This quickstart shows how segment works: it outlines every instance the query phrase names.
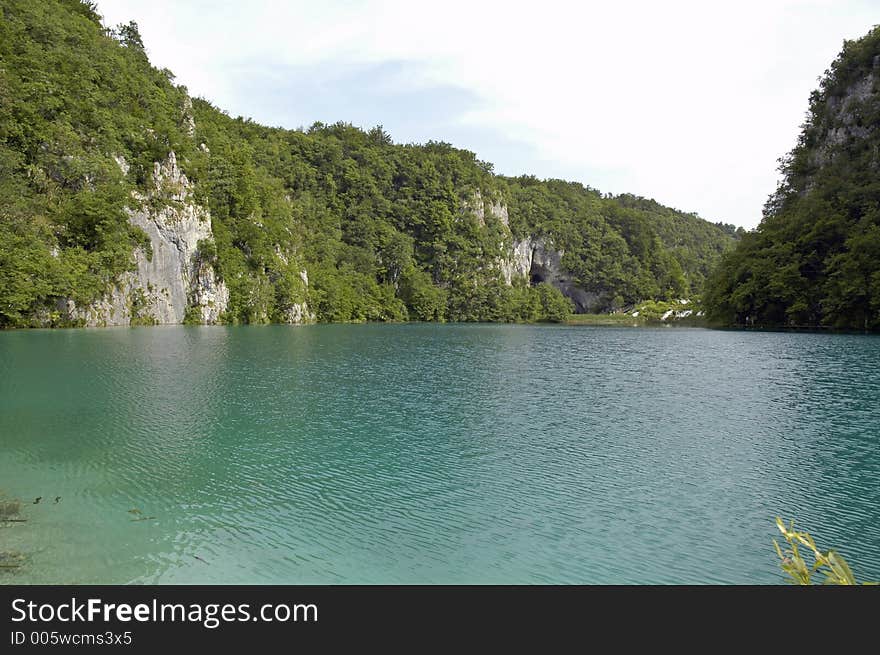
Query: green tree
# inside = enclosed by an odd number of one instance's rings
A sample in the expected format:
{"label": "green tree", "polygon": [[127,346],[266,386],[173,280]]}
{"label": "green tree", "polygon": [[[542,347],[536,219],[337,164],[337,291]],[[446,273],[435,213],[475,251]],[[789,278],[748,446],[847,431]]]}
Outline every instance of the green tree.
{"label": "green tree", "polygon": [[880,163],[880,94],[873,88],[863,91],[864,80],[877,78],[874,63],[880,55],[880,28],[875,28],[858,41],[848,41],[811,96],[809,115],[794,149],[779,163],[783,181],[765,205],[763,220],[756,230],[742,237],[736,250],[727,255],[713,274],[704,299],[711,319],[723,325],[804,326],[867,330],[880,330],[877,278],[880,273],[880,250],[878,246],[880,182],[876,172]]}
{"label": "green tree", "polygon": [[86,305],[106,294],[133,265],[136,247],[149,253],[149,239],[129,223],[132,210],[158,212],[182,202],[180,195],[155,190],[153,167],[172,153],[194,188],[186,200],[210,209],[214,244],[200,243],[197,259],[219,272],[231,294],[226,320],[237,324],[282,321],[305,301],[321,321],[406,320],[526,321],[565,320],[572,306],[556,289],[520,280],[512,287],[503,282],[501,261],[515,240],[537,239],[562,252],[565,271],[604,308],[699,290],[710,266],[735,240],[728,229],[637,196],[606,196],[588,186],[564,181],[496,176],[490,163],[448,143],[396,144],[380,124],[367,132],[347,123],[316,123],[304,131],[270,128],[241,117],[234,118],[202,99],[191,100],[170,71],[151,67],[136,22],[105,31],[93,3],[73,0],[1,0],[0,11],[0,238],[3,250],[0,326],[52,322],[67,298]]}

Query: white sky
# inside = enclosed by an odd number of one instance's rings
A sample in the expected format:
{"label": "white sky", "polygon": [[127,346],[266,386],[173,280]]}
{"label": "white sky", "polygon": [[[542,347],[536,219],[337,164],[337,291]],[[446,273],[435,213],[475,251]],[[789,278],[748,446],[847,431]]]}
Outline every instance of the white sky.
{"label": "white sky", "polygon": [[474,151],[501,173],[574,179],[604,191],[636,193],[707,218],[752,227],[760,220],[762,205],[777,183],[776,160],[794,145],[811,91],[846,39],[859,38],[880,20],[880,0],[647,1],[517,2],[382,0],[370,1],[168,0],[98,0],[107,25],[136,20],[154,66],[170,68],[194,96],[202,96],[231,114],[289,128],[343,120],[368,128],[380,122],[397,142],[443,140]]}

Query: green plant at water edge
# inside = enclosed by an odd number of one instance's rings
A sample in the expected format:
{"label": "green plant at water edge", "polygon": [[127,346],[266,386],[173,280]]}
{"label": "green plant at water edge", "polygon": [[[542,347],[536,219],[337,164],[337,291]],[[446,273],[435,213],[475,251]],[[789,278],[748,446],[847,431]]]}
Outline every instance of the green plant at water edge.
{"label": "green plant at water edge", "polygon": [[185,325],[200,325],[203,323],[202,318],[202,311],[200,306],[196,305],[191,305],[186,308],[183,323]]}
{"label": "green plant at water edge", "polygon": [[130,326],[147,326],[157,324],[157,320],[147,312],[150,305],[150,301],[144,293],[142,289],[135,289],[131,291],[130,302],[129,308],[131,317]]}
{"label": "green plant at water edge", "polygon": [[[843,585],[858,585],[850,568],[842,556],[833,550],[820,551],[809,533],[795,531],[793,521],[787,527],[780,517],[776,517],[776,524],[789,546],[785,551],[774,538],[774,547],[781,561],[781,567],[793,583],[801,585],[813,585],[813,575],[820,573],[825,575],[822,584]],[[799,545],[807,548],[811,552],[814,562],[812,566],[808,566],[801,553]],[[862,583],[866,584],[879,584],[877,583]]]}

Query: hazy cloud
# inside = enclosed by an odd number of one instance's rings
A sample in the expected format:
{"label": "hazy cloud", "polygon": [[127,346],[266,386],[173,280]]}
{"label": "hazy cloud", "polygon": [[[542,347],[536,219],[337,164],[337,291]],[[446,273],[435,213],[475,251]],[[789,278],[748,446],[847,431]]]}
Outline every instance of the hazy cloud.
{"label": "hazy cloud", "polygon": [[858,38],[880,20],[875,3],[864,0],[773,0],[720,3],[689,1],[645,2],[490,2],[449,0],[439,3],[387,0],[364,2],[239,2],[102,0],[98,5],[108,24],[137,20],[154,65],[173,70],[181,83],[233,114],[288,127],[345,120],[368,127],[381,122],[397,141],[445,140],[474,151],[505,174],[531,173],[578,180],[607,192],[634,192],[710,218],[754,227],[764,201],[776,185],[776,160],[793,146],[807,107],[807,96],[846,38]]}

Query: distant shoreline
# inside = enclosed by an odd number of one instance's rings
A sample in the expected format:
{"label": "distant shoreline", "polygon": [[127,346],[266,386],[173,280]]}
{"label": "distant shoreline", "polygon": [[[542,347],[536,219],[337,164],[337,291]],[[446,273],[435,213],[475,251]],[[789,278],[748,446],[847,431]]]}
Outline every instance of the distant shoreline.
{"label": "distant shoreline", "polygon": [[722,326],[708,322],[703,317],[678,319],[664,321],[640,316],[634,317],[628,314],[575,314],[563,321],[348,321],[316,322],[292,324],[288,323],[233,323],[199,324],[171,323],[144,325],[79,326],[75,325],[19,327],[6,326],[0,327],[0,333],[7,332],[87,330],[159,328],[186,327],[190,328],[263,327],[273,327],[282,326],[294,328],[304,328],[318,326],[342,325],[496,325],[593,327],[658,328],[662,327],[704,329],[719,331],[738,332],[841,334],[879,336],[880,332],[837,328],[822,326]]}

